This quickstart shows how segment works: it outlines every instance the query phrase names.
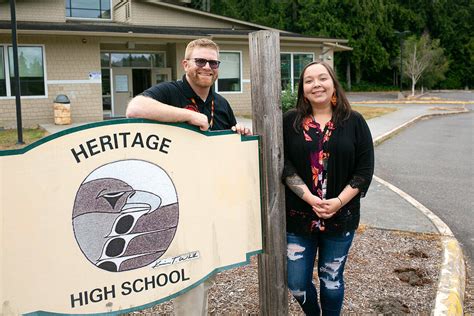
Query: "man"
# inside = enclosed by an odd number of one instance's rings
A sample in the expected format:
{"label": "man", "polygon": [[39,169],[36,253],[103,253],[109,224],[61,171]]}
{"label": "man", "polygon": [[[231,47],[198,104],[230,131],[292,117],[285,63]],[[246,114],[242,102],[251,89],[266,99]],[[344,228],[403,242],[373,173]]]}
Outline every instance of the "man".
{"label": "man", "polygon": [[216,43],[208,39],[198,39],[189,43],[185,52],[185,59],[181,61],[185,74],[181,80],[159,84],[152,87],[132,99],[128,106],[126,115],[130,118],[143,118],[165,122],[185,122],[199,127],[202,131],[231,129],[239,134],[251,135],[250,129],[238,124],[227,100],[212,90],[212,86],[218,77],[219,59],[219,49]]}
{"label": "man", "polygon": [[[230,129],[242,135],[251,135],[251,130],[237,123],[232,110],[227,100],[215,92],[212,87],[218,77],[219,59],[219,49],[216,43],[208,39],[197,39],[188,44],[185,53],[185,59],[181,61],[185,74],[181,80],[171,82],[161,83],[150,88],[132,99],[128,106],[126,115],[130,118],[143,118],[165,122],[185,122],[199,127],[201,131]],[[207,315],[208,306],[207,293],[213,281],[209,279],[195,288],[176,298],[174,306],[175,315]]]}

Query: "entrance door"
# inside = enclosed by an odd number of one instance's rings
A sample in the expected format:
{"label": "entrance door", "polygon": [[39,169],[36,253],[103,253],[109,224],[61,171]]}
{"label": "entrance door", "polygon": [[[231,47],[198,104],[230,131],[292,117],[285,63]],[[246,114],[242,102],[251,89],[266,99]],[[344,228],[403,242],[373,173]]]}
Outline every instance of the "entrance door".
{"label": "entrance door", "polygon": [[133,89],[133,96],[140,94],[147,89],[151,87],[151,70],[149,69],[133,69],[132,72],[133,81],[132,79]]}
{"label": "entrance door", "polygon": [[125,117],[126,109],[127,105],[129,101],[133,96],[132,68],[112,68],[113,78],[114,96],[113,117]]}
{"label": "entrance door", "polygon": [[124,68],[113,68],[114,84],[114,117],[124,117],[128,103],[133,97],[141,93],[145,90],[151,87],[151,69],[133,68]]}
{"label": "entrance door", "polygon": [[171,68],[153,68],[152,71],[152,85],[154,85],[163,82],[172,80],[171,79]]}
{"label": "entrance door", "polygon": [[114,90],[114,96],[113,117],[124,117],[128,103],[133,97],[141,93],[153,85],[165,81],[169,81],[171,77],[171,68],[154,68],[153,70],[140,68],[135,68],[117,67],[112,69]]}

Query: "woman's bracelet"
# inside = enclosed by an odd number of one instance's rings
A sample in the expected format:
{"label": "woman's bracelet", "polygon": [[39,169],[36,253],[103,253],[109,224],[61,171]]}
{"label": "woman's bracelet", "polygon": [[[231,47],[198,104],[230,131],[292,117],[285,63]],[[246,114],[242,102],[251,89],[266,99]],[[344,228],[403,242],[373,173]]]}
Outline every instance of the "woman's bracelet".
{"label": "woman's bracelet", "polygon": [[337,198],[341,204],[341,208],[343,205],[342,201],[337,195],[336,199]]}

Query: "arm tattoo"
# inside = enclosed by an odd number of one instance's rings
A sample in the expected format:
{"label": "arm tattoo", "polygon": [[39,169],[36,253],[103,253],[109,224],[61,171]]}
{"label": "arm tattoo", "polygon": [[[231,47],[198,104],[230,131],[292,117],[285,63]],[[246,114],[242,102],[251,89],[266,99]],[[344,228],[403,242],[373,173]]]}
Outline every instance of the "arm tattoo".
{"label": "arm tattoo", "polygon": [[291,190],[300,198],[302,198],[304,194],[304,191],[302,187],[300,186],[305,186],[305,184],[301,178],[297,175],[296,174],[286,178],[286,183]]}

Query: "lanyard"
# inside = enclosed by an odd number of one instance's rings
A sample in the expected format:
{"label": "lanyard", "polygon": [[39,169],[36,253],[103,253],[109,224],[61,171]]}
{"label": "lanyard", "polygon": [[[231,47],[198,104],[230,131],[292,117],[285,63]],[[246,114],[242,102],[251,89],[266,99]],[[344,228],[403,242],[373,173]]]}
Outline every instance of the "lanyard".
{"label": "lanyard", "polygon": [[[211,129],[213,127],[213,123],[214,115],[215,105],[214,98],[212,98],[211,103],[211,116],[210,122],[209,124]],[[200,112],[196,102],[194,98],[190,98],[191,102],[192,102],[193,106],[192,108],[188,108],[190,109],[197,112]]]}

